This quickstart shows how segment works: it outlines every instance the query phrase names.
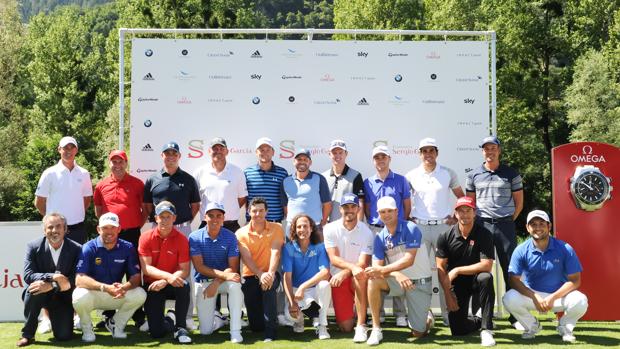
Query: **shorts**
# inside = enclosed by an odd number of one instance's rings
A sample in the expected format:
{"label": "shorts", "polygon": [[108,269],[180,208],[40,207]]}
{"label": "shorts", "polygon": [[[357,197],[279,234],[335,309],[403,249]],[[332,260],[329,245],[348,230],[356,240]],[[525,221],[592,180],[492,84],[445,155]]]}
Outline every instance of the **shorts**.
{"label": "shorts", "polygon": [[332,297],[332,303],[334,310],[337,324],[352,319],[354,315],[355,287],[351,275],[343,281],[339,287],[331,287]]}

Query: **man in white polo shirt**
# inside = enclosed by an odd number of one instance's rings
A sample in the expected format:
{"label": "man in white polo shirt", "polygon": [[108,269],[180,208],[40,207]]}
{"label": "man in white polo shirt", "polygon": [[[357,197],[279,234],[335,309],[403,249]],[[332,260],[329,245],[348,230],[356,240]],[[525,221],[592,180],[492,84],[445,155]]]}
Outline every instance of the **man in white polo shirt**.
{"label": "man in white polo shirt", "polygon": [[57,164],[46,169],[42,174],[39,180],[35,194],[35,206],[43,217],[48,212],[57,212],[66,217],[67,229],[67,237],[81,244],[86,243],[87,235],[83,222],[85,217],[85,213],[91,202],[93,190],[89,172],[75,163],[75,157],[78,152],[78,142],[72,137],[65,136],[61,139],[58,146],[58,151],[61,158]]}
{"label": "man in white polo shirt", "polygon": [[[449,229],[451,225],[455,224],[456,220],[453,216],[452,204],[453,200],[452,195],[458,198],[465,195],[459,184],[456,172],[449,168],[437,163],[438,147],[435,138],[424,138],[419,143],[419,153],[421,164],[405,175],[412,188],[413,204],[412,214],[413,220],[421,230],[424,243],[431,261],[436,260],[429,255],[436,249],[438,236]],[[448,326],[448,314],[442,288],[440,288],[439,296],[443,322]]]}

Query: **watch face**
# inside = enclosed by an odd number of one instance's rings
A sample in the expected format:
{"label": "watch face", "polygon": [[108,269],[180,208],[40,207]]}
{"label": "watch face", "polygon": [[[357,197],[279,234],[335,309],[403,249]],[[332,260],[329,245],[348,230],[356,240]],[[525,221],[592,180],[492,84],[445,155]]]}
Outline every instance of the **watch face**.
{"label": "watch face", "polygon": [[601,173],[592,171],[588,171],[579,175],[575,182],[575,194],[578,199],[588,204],[598,204],[604,201],[607,197],[609,193],[609,185],[606,178]]}

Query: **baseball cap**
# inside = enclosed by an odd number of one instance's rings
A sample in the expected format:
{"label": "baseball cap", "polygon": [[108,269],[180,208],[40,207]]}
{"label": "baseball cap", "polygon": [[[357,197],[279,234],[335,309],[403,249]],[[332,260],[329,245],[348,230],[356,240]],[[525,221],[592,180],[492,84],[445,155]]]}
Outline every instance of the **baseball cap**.
{"label": "baseball cap", "polygon": [[167,143],[162,147],[162,153],[168,150],[175,150],[176,152],[180,152],[179,146],[176,142],[172,141],[171,141]]}
{"label": "baseball cap", "polygon": [[377,147],[373,148],[372,155],[374,157],[376,155],[381,153],[391,157],[391,155],[387,146],[383,145],[379,145],[381,146],[375,146]]}
{"label": "baseball cap", "polygon": [[474,198],[466,196],[462,196],[464,197],[461,197],[457,200],[455,205],[455,209],[457,209],[462,206],[467,206],[473,209],[476,209],[475,200]]}
{"label": "baseball cap", "polygon": [[341,200],[340,205],[353,204],[359,206],[359,199],[357,195],[350,193],[346,193],[348,194],[344,194]]}
{"label": "baseball cap", "polygon": [[273,145],[272,141],[270,138],[266,137],[260,137],[256,142],[255,149],[259,149],[258,148],[263,145],[268,145],[272,148],[274,148]]}
{"label": "baseball cap", "polygon": [[479,147],[482,148],[483,148],[485,144],[491,143],[492,144],[501,145],[501,143],[499,139],[495,136],[488,136],[483,139]]}
{"label": "baseball cap", "polygon": [[384,209],[397,209],[397,207],[396,202],[394,198],[390,196],[385,196],[380,198],[377,202],[377,212]]}
{"label": "baseball cap", "polygon": [[119,217],[115,213],[109,212],[104,214],[99,218],[99,222],[98,226],[100,227],[109,226],[119,227],[120,226]]}
{"label": "baseball cap", "polygon": [[329,151],[330,151],[336,148],[340,148],[344,150],[345,151],[347,151],[347,147],[345,142],[343,140],[337,139],[338,140],[333,140],[331,141]]}
{"label": "baseball cap", "polygon": [[311,155],[309,151],[310,150],[308,150],[304,148],[300,148],[295,152],[294,156],[295,160],[298,156],[303,155],[307,156],[310,160],[311,159]]}
{"label": "baseball cap", "polygon": [[121,150],[114,150],[110,152],[109,156],[109,160],[112,160],[114,156],[115,157],[119,157],[124,160],[128,162],[128,158],[125,151]]}
{"label": "baseball cap", "polygon": [[74,137],[66,136],[62,138],[61,139],[59,142],[59,147],[64,147],[69,144],[73,144],[76,147],[78,147],[78,144]]}
{"label": "baseball cap", "polygon": [[227,143],[226,143],[225,139],[224,139],[220,137],[215,137],[217,138],[213,138],[210,143],[210,147],[212,147],[216,145],[220,145],[226,147],[227,147]]}
{"label": "baseball cap", "polygon": [[172,215],[176,215],[176,209],[174,205],[171,202],[167,201],[160,201],[155,208],[155,215],[159,215],[163,213],[164,212],[168,212],[172,214]]}
{"label": "baseball cap", "polygon": [[540,218],[544,220],[545,221],[550,223],[550,220],[548,215],[545,211],[539,210],[534,210],[528,213],[526,221],[529,224],[530,221],[535,218]]}
{"label": "baseball cap", "polygon": [[422,149],[424,147],[433,147],[438,148],[437,145],[436,140],[433,138],[425,138],[421,140],[420,140],[418,149]]}
{"label": "baseball cap", "polygon": [[225,213],[225,210],[223,205],[219,203],[213,202],[211,202],[207,204],[205,213],[206,213],[212,210],[219,210],[223,213]]}

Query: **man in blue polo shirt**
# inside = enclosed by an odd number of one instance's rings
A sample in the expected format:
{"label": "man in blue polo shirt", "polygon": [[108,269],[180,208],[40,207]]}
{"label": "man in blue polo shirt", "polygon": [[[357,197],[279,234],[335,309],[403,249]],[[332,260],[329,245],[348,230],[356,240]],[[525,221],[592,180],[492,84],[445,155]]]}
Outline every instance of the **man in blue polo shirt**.
{"label": "man in blue polo shirt", "polygon": [[200,334],[209,335],[214,331],[214,317],[217,295],[223,293],[228,294],[228,305],[230,312],[230,337],[232,343],[240,343],[244,340],[241,335],[241,310],[243,299],[240,281],[239,268],[239,254],[238,243],[234,233],[223,227],[225,211],[223,205],[211,201],[207,206],[205,216],[206,226],[191,233],[189,238],[190,254],[195,271],[194,276],[196,295],[196,305],[198,312]]}
{"label": "man in blue polo shirt", "polygon": [[565,313],[560,319],[557,329],[564,342],[574,342],[577,338],[572,334],[577,322],[587,311],[588,303],[587,297],[577,290],[581,283],[581,275],[582,267],[574,250],[569,244],[550,236],[551,222],[546,212],[539,210],[534,210],[528,214],[526,227],[531,237],[517,247],[512,256],[509,269],[510,277],[510,282],[513,288],[503,296],[503,304],[525,328],[521,338],[528,339],[533,339],[542,328],[538,320],[529,311],[534,310],[544,313],[551,311]]}
{"label": "man in blue polo shirt", "polygon": [[304,149],[298,149],[295,154],[293,163],[296,171],[288,177],[283,180],[281,195],[288,227],[294,217],[302,213],[308,214],[314,221],[321,232],[323,227],[327,222],[331,209],[331,197],[327,183],[324,177],[320,174],[309,169],[312,163],[310,151]]}
{"label": "man in blue polo shirt", "polygon": [[[126,338],[127,334],[124,331],[127,321],[138,308],[142,306],[146,298],[146,292],[140,286],[141,280],[140,267],[135,249],[131,243],[118,238],[121,229],[119,219],[116,214],[109,212],[100,217],[97,229],[99,236],[83,245],[82,252],[77,265],[76,286],[72,296],[73,307],[79,316],[82,333],[82,341],[87,342],[94,342],[96,338],[92,328],[92,323],[90,314],[94,309],[111,310],[116,310],[115,315],[106,320],[105,326],[111,333],[113,338]],[[122,279],[127,274],[128,280],[122,284]]]}

